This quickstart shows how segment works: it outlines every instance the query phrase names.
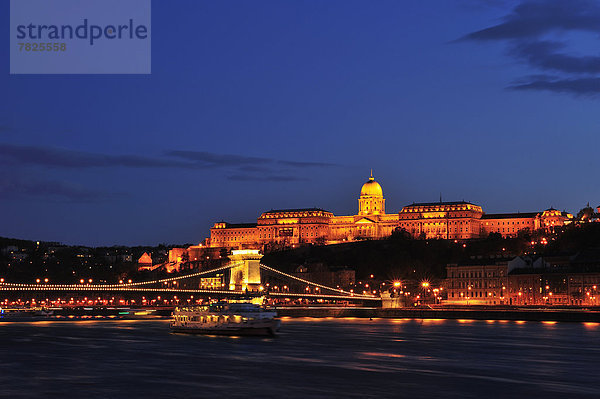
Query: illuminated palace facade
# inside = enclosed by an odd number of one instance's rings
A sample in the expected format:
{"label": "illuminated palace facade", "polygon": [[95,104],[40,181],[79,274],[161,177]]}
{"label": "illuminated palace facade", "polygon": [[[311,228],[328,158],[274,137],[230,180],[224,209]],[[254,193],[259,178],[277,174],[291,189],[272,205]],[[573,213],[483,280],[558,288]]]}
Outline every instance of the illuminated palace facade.
{"label": "illuminated palace facade", "polygon": [[206,242],[207,246],[215,248],[259,249],[271,243],[290,245],[310,244],[314,243],[329,244],[360,239],[378,239],[390,236],[394,230],[403,230],[415,238],[456,239],[462,240],[484,237],[495,231],[505,237],[517,235],[519,231],[527,229],[531,231],[542,229],[549,229],[569,223],[573,216],[553,209],[535,213],[485,214],[480,206],[467,202],[416,203],[406,206],[398,213],[386,213],[383,191],[380,184],[371,175],[370,179],[362,185],[358,202],[358,214],[349,216],[336,216],[331,212],[317,208],[272,210],[262,213],[256,223],[234,224],[223,222],[215,223]]}
{"label": "illuminated palace facade", "polygon": [[406,231],[416,238],[431,238],[460,240],[484,237],[492,233],[498,233],[505,237],[516,236],[520,231],[527,230],[531,232],[538,230],[551,230],[555,227],[570,223],[573,218],[573,215],[550,208],[542,212],[534,213],[485,214],[480,206],[467,202],[459,202],[419,203],[404,207],[400,213],[398,227]]}

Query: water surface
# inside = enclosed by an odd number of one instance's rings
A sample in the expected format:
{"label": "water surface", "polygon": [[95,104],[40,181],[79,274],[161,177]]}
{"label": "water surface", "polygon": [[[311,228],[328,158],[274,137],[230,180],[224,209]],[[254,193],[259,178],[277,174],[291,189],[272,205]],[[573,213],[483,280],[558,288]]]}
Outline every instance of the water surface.
{"label": "water surface", "polygon": [[46,397],[126,398],[183,397],[354,397],[425,397],[432,395],[445,398],[538,396],[544,398],[600,397],[600,326],[592,323],[554,323],[451,320],[323,319],[283,319],[281,335],[276,338],[196,336],[169,333],[168,321],[82,321],[15,323],[0,323],[0,396],[13,398]]}

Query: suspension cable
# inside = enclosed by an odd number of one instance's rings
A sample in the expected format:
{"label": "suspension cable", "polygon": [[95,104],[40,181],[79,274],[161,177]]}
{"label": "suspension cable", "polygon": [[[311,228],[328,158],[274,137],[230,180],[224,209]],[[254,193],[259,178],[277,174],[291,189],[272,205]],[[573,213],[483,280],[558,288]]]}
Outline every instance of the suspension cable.
{"label": "suspension cable", "polygon": [[265,265],[261,263],[260,266],[262,268],[269,271],[280,274],[291,279],[293,279],[309,285],[312,285],[320,288],[337,292],[350,296],[359,297],[373,298],[376,296],[369,295],[357,294],[340,289],[330,287],[303,279],[280,271]]}

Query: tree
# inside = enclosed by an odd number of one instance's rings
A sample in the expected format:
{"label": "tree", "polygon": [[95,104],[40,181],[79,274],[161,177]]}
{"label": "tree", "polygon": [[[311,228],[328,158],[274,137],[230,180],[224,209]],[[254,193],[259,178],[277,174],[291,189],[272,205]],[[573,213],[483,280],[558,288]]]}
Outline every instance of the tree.
{"label": "tree", "polygon": [[502,239],[502,237],[501,233],[497,232],[490,232],[488,236],[488,239],[493,241],[497,241]]}
{"label": "tree", "polygon": [[222,258],[226,258],[229,254],[229,252],[227,248],[222,248],[220,251],[220,257]]}
{"label": "tree", "polygon": [[411,235],[406,229],[397,227],[393,231],[391,237],[394,239],[407,240],[411,239]]}
{"label": "tree", "polygon": [[591,219],[595,212],[593,208],[589,207],[589,202],[586,207],[582,208],[577,214],[577,220],[584,222],[588,222]]}

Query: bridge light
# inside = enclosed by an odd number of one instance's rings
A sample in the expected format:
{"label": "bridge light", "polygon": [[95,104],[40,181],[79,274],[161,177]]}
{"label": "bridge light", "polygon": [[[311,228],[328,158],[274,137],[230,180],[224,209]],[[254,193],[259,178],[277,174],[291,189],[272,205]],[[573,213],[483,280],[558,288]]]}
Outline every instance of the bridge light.
{"label": "bridge light", "polygon": [[132,280],[130,279],[129,278],[128,283],[132,283]]}
{"label": "bridge light", "polygon": [[44,281],[46,283],[48,283],[49,279],[47,278],[45,278]]}
{"label": "bridge light", "polygon": [[36,283],[40,283],[40,279],[38,279],[40,278],[36,279]]}
{"label": "bridge light", "polygon": [[88,282],[91,283],[94,281],[91,279],[89,279]]}
{"label": "bridge light", "polygon": [[394,281],[393,286],[396,287],[396,288],[401,286],[401,282],[399,281]]}

